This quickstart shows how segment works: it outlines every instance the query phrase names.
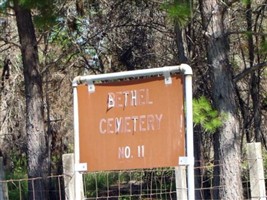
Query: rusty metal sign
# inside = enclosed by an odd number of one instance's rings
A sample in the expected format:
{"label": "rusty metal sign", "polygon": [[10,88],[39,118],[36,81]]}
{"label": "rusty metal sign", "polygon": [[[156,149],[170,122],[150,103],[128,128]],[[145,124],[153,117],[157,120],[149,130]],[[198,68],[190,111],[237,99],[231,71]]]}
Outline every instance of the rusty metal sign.
{"label": "rusty metal sign", "polygon": [[86,163],[88,171],[117,170],[177,166],[179,157],[185,155],[184,111],[183,103],[184,99],[183,75],[172,75],[170,83],[166,84],[164,80],[164,76],[134,80],[122,81],[118,81],[110,83],[104,83],[94,84],[94,92],[88,92],[88,85],[81,85],[77,86],[78,96],[79,137],[80,159],[80,163]]}

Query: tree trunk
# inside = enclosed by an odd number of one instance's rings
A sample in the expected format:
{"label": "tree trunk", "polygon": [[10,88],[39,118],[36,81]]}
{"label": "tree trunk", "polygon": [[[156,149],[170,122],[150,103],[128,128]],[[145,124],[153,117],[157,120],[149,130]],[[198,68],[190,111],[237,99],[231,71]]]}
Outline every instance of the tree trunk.
{"label": "tree trunk", "polygon": [[202,134],[203,134],[200,127],[199,126],[195,126],[197,127],[194,127],[194,149],[195,167],[195,171],[194,169],[195,177],[195,188],[198,190],[195,190],[195,199],[201,200],[202,199],[208,199],[208,198],[205,194],[205,190],[202,190],[203,186],[204,169],[201,167],[204,166],[203,148],[202,141]]}
{"label": "tree trunk", "polygon": [[255,141],[257,142],[261,142],[261,113],[260,88],[260,72],[258,69],[258,71],[253,73],[252,75],[251,86],[251,94],[253,105],[254,127]]}
{"label": "tree trunk", "polygon": [[212,81],[212,96],[214,105],[223,117],[223,124],[214,137],[214,146],[215,160],[218,160],[218,166],[214,171],[215,187],[218,186],[219,190],[214,193],[214,199],[243,199],[241,178],[240,159],[241,161],[240,145],[241,139],[239,131],[239,123],[237,115],[237,107],[235,97],[235,92],[233,80],[233,74],[228,60],[229,46],[229,42],[226,36],[229,20],[227,20],[227,11],[225,6],[222,2],[214,0],[200,0],[200,7],[202,7],[202,11],[203,27],[205,27],[206,42],[208,62],[210,68]]}
{"label": "tree trunk", "polygon": [[43,177],[40,179],[30,180],[28,185],[29,189],[29,199],[41,200],[42,199],[47,199],[46,190],[45,178],[47,175],[48,168],[47,163],[47,144],[45,132],[43,107],[42,80],[38,67],[39,63],[38,56],[37,42],[31,14],[31,10],[23,7],[18,2],[18,0],[14,0],[14,7],[21,48],[25,86],[26,108],[26,122],[27,144],[27,156],[28,174],[28,178],[32,178]]}
{"label": "tree trunk", "polygon": [[183,63],[187,63],[188,61],[188,60],[185,54],[184,41],[184,39],[182,35],[182,30],[180,26],[178,21],[175,21],[174,27],[175,35],[176,36],[175,41],[177,46],[178,54],[178,62],[179,64]]}
{"label": "tree trunk", "polygon": [[[251,95],[253,106],[254,125],[255,141],[257,142],[261,142],[261,136],[260,132],[261,124],[261,113],[260,108],[261,110],[260,101],[260,73],[258,69],[257,71],[253,72],[251,76]],[[252,25],[253,27],[252,9],[251,4],[251,0],[247,1],[246,11],[247,32],[251,33],[253,32]],[[254,59],[255,45],[253,40],[253,36],[252,34],[248,34],[248,41],[249,61],[249,67],[252,68],[254,64]]]}

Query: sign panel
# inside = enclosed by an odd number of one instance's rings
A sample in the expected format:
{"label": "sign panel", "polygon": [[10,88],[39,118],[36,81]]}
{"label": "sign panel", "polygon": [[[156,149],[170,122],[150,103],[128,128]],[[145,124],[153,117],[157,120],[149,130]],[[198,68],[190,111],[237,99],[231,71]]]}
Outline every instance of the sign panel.
{"label": "sign panel", "polygon": [[87,163],[87,167],[88,171],[116,170],[177,166],[179,157],[185,155],[184,122],[184,112],[183,103],[184,99],[183,92],[183,78],[179,75],[173,75],[171,84],[165,84],[164,77],[157,77],[126,81],[120,81],[108,83],[95,84],[95,92],[89,93],[87,85],[81,85],[77,86],[78,96],[79,130],[80,163]]}

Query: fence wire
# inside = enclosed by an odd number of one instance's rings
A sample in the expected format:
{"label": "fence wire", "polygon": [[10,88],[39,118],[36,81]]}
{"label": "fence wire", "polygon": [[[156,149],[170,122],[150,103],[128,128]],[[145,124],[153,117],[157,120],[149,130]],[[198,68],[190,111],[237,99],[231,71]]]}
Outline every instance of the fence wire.
{"label": "fence wire", "polygon": [[[130,170],[124,171],[115,171],[83,173],[83,182],[85,199],[90,200],[96,199],[101,200],[158,200],[162,199],[175,200],[177,199],[177,192],[187,191],[186,186],[182,188],[175,187],[177,179],[182,177],[175,177],[175,168],[159,168],[155,169]],[[28,199],[28,187],[30,183],[34,191],[36,183],[41,180],[45,181],[48,185],[46,192],[50,200],[58,200],[69,199],[67,195],[65,195],[67,184],[64,184],[64,177],[69,179],[74,177],[67,174],[63,174],[46,177],[47,178],[39,177],[30,179],[26,178],[20,179],[0,180],[0,194],[2,199],[17,200],[24,200]],[[214,175],[213,171],[216,166],[210,163],[203,166],[195,167],[195,190],[197,199],[214,199],[213,196],[214,191],[220,189],[222,185],[218,186],[214,185]],[[241,166],[242,170],[242,180],[244,195],[244,199],[251,199],[251,194],[250,190],[251,188],[249,177],[249,167],[246,160]]]}

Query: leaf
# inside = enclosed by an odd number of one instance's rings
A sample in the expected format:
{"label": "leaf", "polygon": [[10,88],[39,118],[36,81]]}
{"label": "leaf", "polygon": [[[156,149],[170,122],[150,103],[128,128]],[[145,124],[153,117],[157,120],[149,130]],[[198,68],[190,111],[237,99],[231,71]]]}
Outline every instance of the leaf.
{"label": "leaf", "polygon": [[0,1],[0,9],[1,11],[5,11],[8,5],[8,1],[7,0],[4,0]]}
{"label": "leaf", "polygon": [[191,11],[189,1],[187,1],[177,0],[173,2],[169,2],[162,4],[162,8],[166,11],[170,19],[172,19],[179,22],[181,25],[183,24],[189,19]]}
{"label": "leaf", "polygon": [[260,45],[260,51],[263,55],[264,54],[267,52],[267,41],[263,40]]}
{"label": "leaf", "polygon": [[251,3],[251,0],[241,0],[242,4],[247,5]]}
{"label": "leaf", "polygon": [[224,118],[220,116],[217,110],[214,109],[211,104],[206,97],[202,96],[200,98],[196,99],[193,100],[193,119],[194,123],[201,126],[206,132],[213,133],[221,126],[222,126],[222,118]]}

